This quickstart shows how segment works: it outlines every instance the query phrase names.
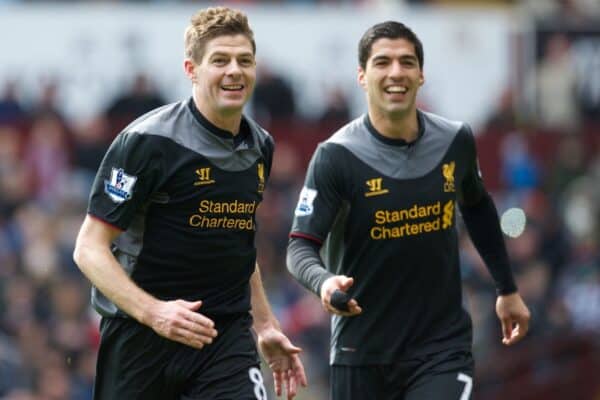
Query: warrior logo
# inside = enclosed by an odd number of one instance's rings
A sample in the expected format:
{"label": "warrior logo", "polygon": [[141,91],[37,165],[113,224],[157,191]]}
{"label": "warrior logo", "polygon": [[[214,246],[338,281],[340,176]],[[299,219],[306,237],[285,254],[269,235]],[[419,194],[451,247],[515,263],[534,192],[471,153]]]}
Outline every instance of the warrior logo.
{"label": "warrior logo", "polygon": [[368,187],[368,191],[365,193],[365,197],[369,197],[388,193],[390,191],[387,189],[382,189],[382,179],[380,176],[379,178],[375,178],[367,180],[365,183]]}
{"label": "warrior logo", "polygon": [[212,184],[216,182],[214,180],[210,178],[211,171],[211,167],[203,167],[205,168],[200,168],[195,171],[196,174],[198,178],[198,181],[194,182],[194,186],[198,186]]}

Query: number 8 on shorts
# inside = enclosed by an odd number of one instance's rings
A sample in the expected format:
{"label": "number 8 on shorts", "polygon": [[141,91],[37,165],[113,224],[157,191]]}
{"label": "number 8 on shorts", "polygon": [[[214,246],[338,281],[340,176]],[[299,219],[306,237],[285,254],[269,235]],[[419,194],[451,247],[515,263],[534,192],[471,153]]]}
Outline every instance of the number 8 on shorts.
{"label": "number 8 on shorts", "polygon": [[263,377],[260,370],[256,367],[253,367],[248,370],[250,380],[254,385],[254,393],[257,400],[267,400],[267,396],[265,387]]}

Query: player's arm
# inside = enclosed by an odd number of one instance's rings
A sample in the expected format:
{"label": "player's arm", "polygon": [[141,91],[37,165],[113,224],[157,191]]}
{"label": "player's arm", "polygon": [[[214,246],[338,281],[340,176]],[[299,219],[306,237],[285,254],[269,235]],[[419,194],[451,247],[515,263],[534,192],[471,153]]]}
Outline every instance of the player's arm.
{"label": "player's arm", "polygon": [[328,234],[349,190],[344,186],[347,179],[344,175],[344,169],[335,166],[345,161],[340,158],[345,155],[334,145],[325,143],[318,146],[310,162],[307,172],[304,186],[300,194],[288,245],[286,261],[288,269],[294,278],[305,287],[320,297],[323,306],[326,311],[343,316],[351,316],[360,314],[361,310],[356,300],[351,298],[347,292],[354,282],[353,278],[342,275],[335,275],[327,270],[321,258],[319,253],[323,240]]}
{"label": "player's arm", "polygon": [[312,240],[296,236],[292,236],[288,244],[286,260],[287,267],[289,271],[300,284],[320,297],[323,307],[328,311],[332,313],[344,316],[351,316],[360,314],[362,310],[355,299],[350,298],[345,294],[354,282],[353,278],[342,275],[335,275],[328,271],[324,265],[319,253],[321,245]]}
{"label": "player's arm", "polygon": [[466,227],[472,242],[484,261],[491,274],[496,286],[497,294],[501,296],[509,295],[517,292],[517,287],[515,283],[509,260],[507,251],[502,234],[497,211],[491,196],[485,191],[478,202],[472,205],[458,204]]}
{"label": "player's arm", "polygon": [[258,263],[250,280],[252,313],[254,321],[253,326],[258,338],[258,347],[273,373],[276,395],[280,396],[284,386],[288,399],[294,398],[297,393],[297,385],[307,386],[307,380],[302,362],[299,357],[301,349],[293,345],[290,341],[282,332],[279,323],[271,310],[263,286]]}
{"label": "player's arm", "polygon": [[468,232],[474,245],[484,261],[495,282],[498,295],[496,305],[496,313],[501,322],[503,337],[502,342],[506,345],[511,345],[522,339],[528,331],[530,317],[530,313],[517,290],[512,273],[500,227],[498,215],[494,204],[489,194],[485,193],[479,202],[470,206],[461,205],[460,209]]}
{"label": "player's arm", "polygon": [[150,327],[163,337],[197,348],[201,348],[205,345],[211,343],[217,333],[214,329],[214,323],[195,311],[201,306],[201,301],[191,302],[180,300],[167,302],[158,300],[137,286],[124,271],[110,250],[111,243],[122,231],[88,214],[82,225],[76,241],[73,259],[83,273],[101,292],[124,312],[141,323]]}
{"label": "player's arm", "polygon": [[495,283],[498,296],[496,304],[496,311],[502,325],[503,343],[507,345],[511,345],[522,339],[526,334],[529,327],[530,313],[518,292],[510,265],[508,254],[502,234],[498,214],[492,198],[484,188],[477,162],[474,138],[469,129],[465,136],[467,145],[469,149],[467,172],[459,188],[459,207],[466,227],[473,244],[484,261]]}
{"label": "player's arm", "polygon": [[117,136],[109,148],[98,171],[91,191],[88,212],[77,239],[73,258],[82,271],[103,294],[124,312],[141,323],[147,325],[166,338],[199,348],[210,342],[216,334],[211,321],[195,311],[200,307],[201,302],[188,302],[181,300],[166,302],[157,300],[137,286],[128,276],[113,255],[111,251],[112,242],[121,232],[126,230],[152,193],[162,184],[162,180],[166,175],[166,159],[160,137],[132,132],[123,132]]}

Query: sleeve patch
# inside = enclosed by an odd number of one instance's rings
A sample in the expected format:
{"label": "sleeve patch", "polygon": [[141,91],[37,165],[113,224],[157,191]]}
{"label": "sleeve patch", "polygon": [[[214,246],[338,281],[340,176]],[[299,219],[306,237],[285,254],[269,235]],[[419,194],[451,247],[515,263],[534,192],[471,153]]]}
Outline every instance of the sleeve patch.
{"label": "sleeve patch", "polygon": [[313,210],[313,204],[318,192],[314,189],[311,189],[305,186],[304,186],[301,191],[296,209],[295,210],[295,216],[307,216],[312,214]]}
{"label": "sleeve patch", "polygon": [[104,192],[116,203],[121,203],[128,200],[132,197],[132,191],[138,177],[126,174],[122,168],[114,168],[113,166],[111,173],[110,181],[105,179],[104,184]]}

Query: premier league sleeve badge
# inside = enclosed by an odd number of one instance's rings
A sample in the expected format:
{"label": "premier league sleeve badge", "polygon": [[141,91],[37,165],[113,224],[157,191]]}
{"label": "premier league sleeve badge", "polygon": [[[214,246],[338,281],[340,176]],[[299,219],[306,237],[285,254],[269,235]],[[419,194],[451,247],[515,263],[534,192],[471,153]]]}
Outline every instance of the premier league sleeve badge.
{"label": "premier league sleeve badge", "polygon": [[121,203],[130,199],[132,195],[132,191],[138,177],[126,174],[122,168],[116,168],[112,167],[110,180],[104,180],[104,190],[115,203]]}

